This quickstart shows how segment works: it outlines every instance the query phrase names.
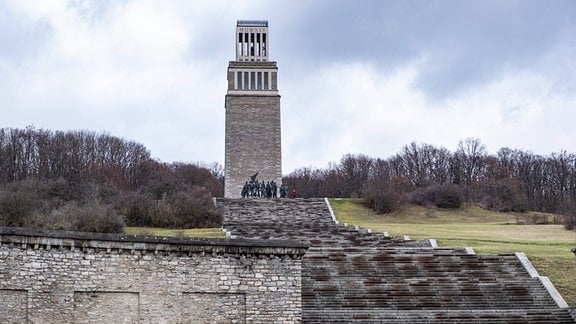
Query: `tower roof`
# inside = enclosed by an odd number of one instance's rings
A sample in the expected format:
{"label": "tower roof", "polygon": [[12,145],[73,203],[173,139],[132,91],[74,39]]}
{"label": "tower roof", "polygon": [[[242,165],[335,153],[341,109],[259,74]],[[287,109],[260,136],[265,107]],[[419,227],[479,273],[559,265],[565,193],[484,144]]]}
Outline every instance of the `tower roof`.
{"label": "tower roof", "polygon": [[266,20],[238,20],[237,23],[237,27],[268,27],[268,21]]}

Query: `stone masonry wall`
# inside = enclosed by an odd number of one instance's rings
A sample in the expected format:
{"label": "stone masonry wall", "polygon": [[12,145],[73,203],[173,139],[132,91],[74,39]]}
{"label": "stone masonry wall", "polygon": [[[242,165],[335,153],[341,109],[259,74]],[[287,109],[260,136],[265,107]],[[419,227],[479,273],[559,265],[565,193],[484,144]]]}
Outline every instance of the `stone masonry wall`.
{"label": "stone masonry wall", "polygon": [[301,261],[307,246],[292,241],[206,240],[56,232],[32,232],[0,227],[0,323],[225,323],[292,323],[301,321]]}
{"label": "stone masonry wall", "polygon": [[265,96],[253,95],[226,95],[225,170],[225,198],[237,198],[241,196],[241,191],[244,184],[254,173],[259,172],[257,180],[266,182],[274,179],[280,185],[282,179],[281,154],[280,95]]}

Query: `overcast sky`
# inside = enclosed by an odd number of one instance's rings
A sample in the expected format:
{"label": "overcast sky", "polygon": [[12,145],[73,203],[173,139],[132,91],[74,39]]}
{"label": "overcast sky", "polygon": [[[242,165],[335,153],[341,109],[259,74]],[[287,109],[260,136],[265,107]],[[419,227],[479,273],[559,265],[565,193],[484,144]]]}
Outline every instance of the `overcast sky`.
{"label": "overcast sky", "polygon": [[576,1],[460,1],[309,0],[263,1],[151,1],[98,1],[0,0],[0,127],[33,127],[54,130],[86,130],[106,133],[144,144],[155,158],[164,162],[224,162],[224,103],[227,63],[235,58],[235,25],[237,19],[267,19],[270,27],[270,59],[278,62],[282,113],[283,172],[288,173],[299,167],[324,167],[348,153],[362,153],[372,157],[388,158],[413,141],[455,149],[459,141],[468,137],[479,138],[491,154],[506,146],[545,155],[563,150],[576,153]]}

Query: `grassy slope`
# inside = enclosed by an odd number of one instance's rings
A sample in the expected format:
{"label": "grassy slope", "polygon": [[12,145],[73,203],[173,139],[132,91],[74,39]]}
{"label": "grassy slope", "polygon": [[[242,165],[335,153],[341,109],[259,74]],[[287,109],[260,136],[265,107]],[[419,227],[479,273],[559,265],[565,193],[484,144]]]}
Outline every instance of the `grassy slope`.
{"label": "grassy slope", "polygon": [[376,231],[386,231],[393,236],[407,235],[414,239],[435,238],[440,246],[461,246],[472,247],[478,254],[524,252],[542,276],[549,277],[569,305],[576,306],[576,281],[573,276],[576,271],[576,258],[570,251],[571,247],[576,246],[576,232],[564,230],[561,225],[516,225],[517,221],[530,217],[544,215],[536,213],[521,214],[490,212],[474,206],[457,210],[442,210],[417,206],[410,206],[398,212],[386,215],[378,215],[351,199],[331,199],[330,202],[338,220],[343,223],[353,224]]}
{"label": "grassy slope", "polygon": [[175,229],[158,228],[140,227],[126,227],[124,231],[126,234],[141,235],[166,236],[181,236],[192,237],[215,238],[226,238],[225,234],[221,228],[210,228],[188,229],[183,230]]}

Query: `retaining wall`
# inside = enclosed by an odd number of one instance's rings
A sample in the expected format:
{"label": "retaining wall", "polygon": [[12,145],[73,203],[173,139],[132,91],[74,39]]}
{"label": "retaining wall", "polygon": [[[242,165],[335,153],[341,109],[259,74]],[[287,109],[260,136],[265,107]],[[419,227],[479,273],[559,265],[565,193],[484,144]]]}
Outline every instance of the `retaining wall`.
{"label": "retaining wall", "polygon": [[0,323],[53,323],[58,322],[97,323],[196,323],[211,322],[242,323],[291,323],[301,321],[301,262],[307,246],[293,241],[230,240],[170,238],[64,232],[35,231],[0,227]]}

